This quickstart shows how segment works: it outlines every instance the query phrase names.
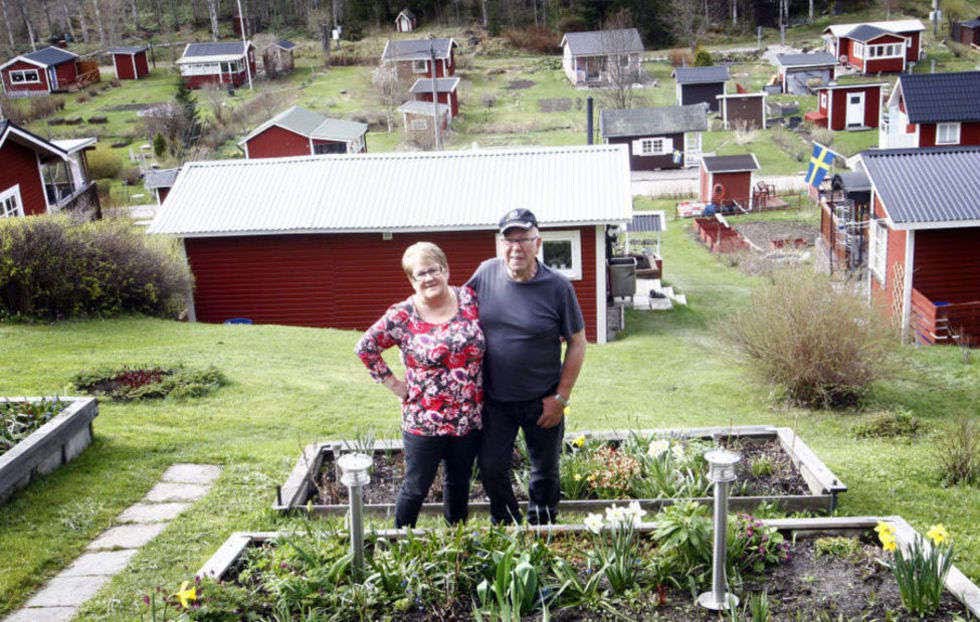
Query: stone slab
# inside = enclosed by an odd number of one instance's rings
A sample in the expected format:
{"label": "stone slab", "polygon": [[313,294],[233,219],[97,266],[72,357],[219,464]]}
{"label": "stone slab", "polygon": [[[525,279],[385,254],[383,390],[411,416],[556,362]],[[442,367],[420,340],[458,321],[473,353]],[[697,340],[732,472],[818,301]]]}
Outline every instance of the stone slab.
{"label": "stone slab", "polygon": [[58,576],[68,577],[102,575],[111,576],[123,570],[137,551],[136,549],[124,549],[122,550],[86,553],[81,556],[69,567]]}
{"label": "stone slab", "polygon": [[149,491],[144,499],[145,502],[150,502],[195,501],[203,497],[210,490],[210,485],[183,483],[160,482]]}
{"label": "stone slab", "polygon": [[171,466],[164,473],[161,479],[165,482],[189,483],[200,484],[209,484],[219,477],[222,469],[218,466],[212,465],[180,463]]}
{"label": "stone slab", "polygon": [[170,503],[144,503],[140,502],[129,507],[118,516],[117,521],[124,523],[152,523],[168,521],[173,519],[186,509],[191,504],[187,503],[172,502]]}
{"label": "stone slab", "polygon": [[135,549],[144,545],[160,534],[169,523],[136,524],[131,524],[114,527],[105,531],[87,546],[87,550],[114,549]]}
{"label": "stone slab", "polygon": [[77,611],[77,607],[44,607],[42,608],[32,608],[22,609],[5,618],[3,622],[66,622],[71,621]]}
{"label": "stone slab", "polygon": [[77,607],[93,597],[111,577],[105,576],[63,577],[59,575],[50,581],[41,591],[36,594],[27,602],[26,607]]}

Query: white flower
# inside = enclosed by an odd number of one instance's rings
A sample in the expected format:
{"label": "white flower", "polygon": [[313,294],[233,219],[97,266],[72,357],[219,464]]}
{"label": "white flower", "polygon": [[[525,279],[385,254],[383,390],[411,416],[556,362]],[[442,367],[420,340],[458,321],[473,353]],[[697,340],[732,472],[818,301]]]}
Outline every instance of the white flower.
{"label": "white flower", "polygon": [[648,456],[655,458],[658,458],[670,449],[670,443],[666,440],[661,439],[657,440],[651,441],[648,448]]}
{"label": "white flower", "polygon": [[592,533],[598,534],[601,532],[603,525],[603,519],[602,515],[593,513],[588,515],[584,520],[585,525]]}
{"label": "white flower", "polygon": [[625,511],[626,515],[633,526],[638,526],[642,521],[642,517],[646,515],[646,511],[642,509],[638,501],[631,501],[628,508]]}
{"label": "white flower", "polygon": [[617,527],[627,523],[628,519],[626,512],[626,508],[617,506],[613,506],[605,509],[606,517],[606,524],[610,527]]}
{"label": "white flower", "polygon": [[680,461],[685,458],[685,451],[683,445],[679,444],[674,444],[671,448],[672,454],[675,460]]}

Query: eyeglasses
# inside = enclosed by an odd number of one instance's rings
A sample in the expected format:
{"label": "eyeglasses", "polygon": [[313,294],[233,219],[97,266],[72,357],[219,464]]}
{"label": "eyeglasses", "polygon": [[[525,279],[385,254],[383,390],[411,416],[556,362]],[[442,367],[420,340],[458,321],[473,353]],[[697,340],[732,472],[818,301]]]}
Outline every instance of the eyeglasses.
{"label": "eyeglasses", "polygon": [[416,281],[421,281],[431,277],[437,276],[443,272],[443,268],[438,266],[423,271],[417,272],[412,274],[412,279]]}
{"label": "eyeglasses", "polygon": [[539,239],[539,236],[531,236],[533,237],[515,238],[509,239],[504,237],[500,239],[502,243],[507,246],[516,246],[521,245],[527,243],[533,242]]}

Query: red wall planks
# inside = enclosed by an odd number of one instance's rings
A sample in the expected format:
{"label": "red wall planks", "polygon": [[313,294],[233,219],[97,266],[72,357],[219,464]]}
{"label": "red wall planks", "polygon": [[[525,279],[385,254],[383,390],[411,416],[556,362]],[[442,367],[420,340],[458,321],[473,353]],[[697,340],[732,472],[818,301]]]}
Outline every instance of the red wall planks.
{"label": "red wall planks", "polygon": [[[25,91],[40,92],[46,92],[49,90],[46,69],[23,61],[19,61],[6,68],[1,72],[4,88],[7,93],[13,93]],[[36,70],[40,79],[40,83],[13,83],[10,78],[10,72],[16,70]]]}
{"label": "red wall planks", "polygon": [[913,287],[928,297],[932,302],[943,301],[953,303],[980,301],[980,227],[922,230],[915,232]]}
{"label": "red wall planks", "polygon": [[310,140],[304,136],[277,126],[272,126],[254,137],[247,142],[247,155],[248,159],[262,158],[311,155]]}
{"label": "red wall planks", "polygon": [[133,62],[133,56],[129,54],[114,54],[113,57],[114,65],[116,73],[118,79],[136,79],[136,75],[134,71]]}
{"label": "red wall planks", "polygon": [[4,191],[17,184],[21,185],[19,189],[25,215],[33,215],[44,214],[47,209],[36,153],[32,150],[16,143],[8,138],[0,150],[0,192]]}

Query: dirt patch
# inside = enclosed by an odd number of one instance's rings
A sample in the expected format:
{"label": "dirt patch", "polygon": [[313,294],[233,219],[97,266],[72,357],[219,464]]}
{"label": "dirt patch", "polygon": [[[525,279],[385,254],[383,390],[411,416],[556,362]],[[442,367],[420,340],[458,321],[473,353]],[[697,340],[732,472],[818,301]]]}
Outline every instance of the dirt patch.
{"label": "dirt patch", "polygon": [[543,98],[538,100],[539,109],[543,112],[565,112],[571,110],[574,100],[570,98]]}
{"label": "dirt patch", "polygon": [[820,230],[816,226],[800,221],[747,221],[733,223],[734,228],[750,245],[750,250],[741,250],[727,255],[730,264],[751,275],[764,275],[779,269],[809,261],[812,256],[812,249]]}
{"label": "dirt patch", "polygon": [[162,105],[165,102],[153,102],[149,103],[141,103],[121,104],[102,108],[102,110],[107,112],[112,111],[136,111]]}
{"label": "dirt patch", "polygon": [[784,242],[789,241],[795,244],[796,240],[803,240],[807,246],[812,246],[819,233],[818,227],[802,221],[752,221],[744,222],[733,223],[734,228],[747,239],[760,248],[767,250],[772,248],[771,242],[776,241]]}
{"label": "dirt patch", "polygon": [[[773,496],[809,494],[809,489],[789,457],[776,440],[759,441],[741,440],[723,440],[722,445],[741,454],[743,458],[736,467],[737,479],[732,496]],[[364,488],[364,501],[369,504],[394,504],[405,473],[403,453],[399,450],[375,451],[371,483]],[[332,461],[326,461],[318,477],[314,499],[318,504],[347,504],[347,489],[340,482]],[[440,465],[426,502],[441,503],[443,496],[443,471]],[[470,495],[470,501],[483,502],[488,501],[481,482],[474,475]],[[511,464],[516,476],[526,469],[525,458],[515,450]],[[526,484],[515,477],[513,482],[515,494],[520,502],[527,499]],[[753,471],[753,465],[768,464],[768,469]]]}
{"label": "dirt patch", "polygon": [[514,80],[509,82],[506,86],[507,89],[512,90],[520,90],[527,89],[535,85],[535,82],[530,80]]}

